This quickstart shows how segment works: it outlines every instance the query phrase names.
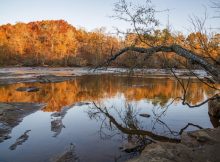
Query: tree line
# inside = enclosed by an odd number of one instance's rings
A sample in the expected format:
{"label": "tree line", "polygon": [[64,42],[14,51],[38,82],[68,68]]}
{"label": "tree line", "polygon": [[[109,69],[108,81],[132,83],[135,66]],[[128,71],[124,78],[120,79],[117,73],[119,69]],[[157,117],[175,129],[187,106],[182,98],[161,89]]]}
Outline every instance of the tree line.
{"label": "tree line", "polygon": [[[27,23],[17,23],[14,25],[9,24],[0,26],[0,66],[97,66],[103,62],[113,54],[117,52],[120,48],[131,46],[147,48],[153,45],[163,45],[168,46],[173,44],[177,44],[187,49],[199,54],[199,56],[204,58],[213,63],[219,65],[220,55],[219,53],[220,49],[219,42],[220,44],[220,34],[206,35],[199,32],[191,33],[186,36],[180,32],[176,33],[171,33],[168,29],[160,30],[155,30],[149,34],[141,35],[133,33],[129,33],[122,39],[120,39],[107,33],[103,27],[89,32],[81,28],[77,29],[63,20],[48,20],[46,21],[39,21]],[[122,56],[115,62],[113,62],[112,66],[119,67],[131,67],[137,65],[137,67],[160,68],[167,66],[167,61],[173,66],[177,68],[184,68],[185,63],[187,60],[175,55],[171,51],[168,55],[164,56],[162,52],[160,54],[152,56],[151,59],[145,58],[145,55],[136,55],[135,52],[127,52],[126,57]]]}

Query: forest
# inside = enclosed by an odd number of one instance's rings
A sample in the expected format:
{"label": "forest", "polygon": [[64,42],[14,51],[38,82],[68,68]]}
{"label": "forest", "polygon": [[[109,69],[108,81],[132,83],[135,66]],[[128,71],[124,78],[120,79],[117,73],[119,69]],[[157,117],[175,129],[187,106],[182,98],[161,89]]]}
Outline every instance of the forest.
{"label": "forest", "polygon": [[[168,46],[173,44],[177,44],[195,53],[199,54],[199,56],[219,66],[220,34],[213,33],[211,36],[200,32],[191,32],[190,34],[186,35],[180,32],[171,32],[167,29],[160,30],[156,29],[150,33],[143,35],[139,35],[135,33],[128,33],[123,38],[107,33],[105,28],[99,28],[92,31],[87,31],[82,28],[77,28],[63,20],[46,20],[27,23],[18,22],[14,25],[8,24],[0,26],[0,66],[45,66],[58,67],[62,66],[79,67],[90,67],[99,65],[116,52],[123,47],[132,46],[148,48],[150,44],[157,45],[164,45]],[[165,56],[162,53],[155,55],[148,59],[141,55],[134,52],[127,52],[127,56],[121,56],[117,61],[113,62],[111,66],[118,67],[130,67],[136,64],[141,67],[152,68],[166,68],[166,66],[171,65],[177,68],[184,68],[186,60],[172,53]],[[199,68],[198,66],[194,65],[193,68]],[[147,42],[142,41],[141,37]]]}

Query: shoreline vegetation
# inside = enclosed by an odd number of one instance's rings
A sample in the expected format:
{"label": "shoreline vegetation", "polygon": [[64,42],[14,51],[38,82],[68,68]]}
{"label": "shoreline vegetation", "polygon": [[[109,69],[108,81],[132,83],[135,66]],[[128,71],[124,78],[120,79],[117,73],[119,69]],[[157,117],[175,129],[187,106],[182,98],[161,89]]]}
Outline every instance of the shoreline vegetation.
{"label": "shoreline vegetation", "polygon": [[[44,66],[49,67],[92,67],[100,65],[102,63],[113,54],[122,48],[130,46],[135,42],[135,46],[138,47],[148,48],[147,45],[139,40],[140,35],[134,34],[127,34],[123,39],[107,33],[105,28],[101,28],[90,31],[80,28],[76,28],[63,20],[47,20],[43,21],[38,21],[27,23],[18,22],[14,25],[8,24],[0,26],[0,66],[3,67],[11,66],[24,67]],[[211,36],[205,35],[199,32],[189,34],[188,36],[181,33],[171,33],[166,29],[162,30],[154,30],[154,32],[142,37],[148,37],[149,43],[152,43],[156,45],[163,44],[168,46],[172,44],[178,44],[185,48],[201,55],[200,57],[203,57],[203,53],[208,53],[203,48],[201,42],[205,42],[210,58],[208,61],[219,60],[219,40],[220,34],[214,34]],[[168,64],[164,64],[164,56],[160,54],[152,56],[150,59],[146,59],[144,54],[137,55],[135,52],[127,52],[126,56],[122,56],[116,61],[111,64],[112,67],[131,67],[136,64],[144,68],[166,68]],[[188,62],[185,59],[170,52],[166,57],[166,58],[170,66],[177,68],[185,68],[180,62]],[[192,69],[199,69],[199,65],[193,65]]]}

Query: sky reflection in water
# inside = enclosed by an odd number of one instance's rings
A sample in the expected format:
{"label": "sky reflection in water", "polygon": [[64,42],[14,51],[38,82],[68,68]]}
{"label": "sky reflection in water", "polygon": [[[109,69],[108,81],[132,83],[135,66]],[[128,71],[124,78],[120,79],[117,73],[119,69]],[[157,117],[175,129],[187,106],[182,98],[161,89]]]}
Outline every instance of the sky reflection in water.
{"label": "sky reflection in water", "polygon": [[[0,161],[6,162],[21,161],[23,162],[28,161],[50,161],[64,152],[69,149],[71,142],[75,147],[75,152],[78,158],[82,161],[113,161],[116,159],[123,160],[127,157],[126,153],[120,151],[119,147],[127,141],[137,137],[139,135],[128,135],[124,132],[118,129],[105,113],[99,111],[91,102],[95,102],[99,107],[106,108],[107,112],[124,128],[146,130],[155,134],[171,138],[179,138],[178,133],[187,123],[191,123],[199,125],[204,128],[212,127],[208,114],[207,105],[197,108],[191,109],[183,105],[178,101],[174,102],[158,120],[157,116],[161,114],[164,110],[166,105],[176,97],[181,96],[182,92],[179,84],[174,79],[141,78],[107,75],[94,76],[81,76],[70,82],[43,84],[38,83],[28,84],[22,83],[0,87],[0,102],[41,102],[49,104],[44,109],[28,116],[16,127],[13,130],[11,134],[12,138],[0,144]],[[194,79],[190,85],[189,91],[188,102],[195,104],[201,102],[211,95],[215,92]],[[30,130],[28,140],[14,150],[8,149],[26,130]],[[25,92],[17,92],[16,88],[24,86],[35,86],[40,88],[40,91],[31,93]],[[63,117],[55,117],[51,116],[52,113],[60,111],[64,106],[71,105]],[[63,124],[57,129],[52,128],[52,121],[57,120]],[[140,113],[146,113],[151,115],[149,118],[141,117]],[[80,102],[89,102],[89,105],[75,104]],[[195,130],[194,126],[186,130]]]}

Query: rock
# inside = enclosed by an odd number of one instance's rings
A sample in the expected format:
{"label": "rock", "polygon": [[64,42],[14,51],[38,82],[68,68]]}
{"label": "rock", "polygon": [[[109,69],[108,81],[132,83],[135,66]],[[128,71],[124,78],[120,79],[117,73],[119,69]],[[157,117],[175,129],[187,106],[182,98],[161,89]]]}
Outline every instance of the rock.
{"label": "rock", "polygon": [[51,161],[58,162],[76,162],[80,161],[75,152],[75,147],[71,142],[70,146],[71,147],[67,150],[60,156],[56,158],[51,160]]}
{"label": "rock", "polygon": [[200,145],[199,141],[195,140],[197,139],[193,137],[188,134],[188,132],[183,132],[181,136],[181,143],[189,147],[199,147]]}
{"label": "rock", "polygon": [[220,126],[220,118],[212,116],[209,114],[210,121],[212,124],[214,128],[216,128]]}
{"label": "rock", "polygon": [[28,133],[32,130],[28,130],[24,132],[25,133],[21,135],[16,141],[16,142],[9,147],[11,150],[15,150],[16,149],[18,145],[22,145],[24,142],[28,140],[29,136]]}
{"label": "rock", "polygon": [[41,76],[37,76],[37,81],[41,83],[54,83],[61,82],[69,80],[72,80],[76,77],[70,76],[63,76],[49,75],[39,75]]}
{"label": "rock", "polygon": [[64,129],[65,127],[62,122],[62,119],[56,119],[52,121],[51,122],[51,131],[55,132],[55,135],[54,133],[53,137],[57,137],[62,131],[63,127]]}
{"label": "rock", "polygon": [[196,140],[200,142],[204,142],[209,140],[213,140],[212,139],[208,134],[208,132],[207,134],[204,130],[200,130],[200,131],[189,132],[188,134],[193,137],[197,139]]}
{"label": "rock", "polygon": [[149,114],[144,113],[142,114],[138,114],[142,117],[149,118],[151,116]]}
{"label": "rock", "polygon": [[78,161],[77,157],[75,157],[73,153],[70,151],[68,151],[64,153],[56,162],[77,162]]}
{"label": "rock", "polygon": [[153,142],[147,138],[133,138],[131,141],[131,139],[126,143],[121,146],[123,147],[120,147],[121,150],[128,153],[135,152],[140,153],[145,147],[147,145]]}
{"label": "rock", "polygon": [[22,92],[24,91],[29,92],[35,92],[39,91],[39,88],[35,87],[20,87],[15,90],[19,91],[23,91]]}
{"label": "rock", "polygon": [[140,144],[132,142],[129,142],[125,144],[121,147],[120,148],[121,150],[128,153],[132,152],[136,152],[137,150],[140,145]]}
{"label": "rock", "polygon": [[189,132],[184,132],[181,136],[181,143],[180,143],[158,142],[147,145],[139,157],[129,160],[129,162],[189,162],[187,161],[196,162],[219,162],[220,160],[220,149],[219,151],[220,145],[220,127],[213,129],[203,129],[195,131]]}
{"label": "rock", "polygon": [[154,143],[146,146],[139,157],[131,160],[128,161],[130,162],[185,162],[190,161],[193,157],[189,148],[181,144],[170,143],[166,142],[157,142],[159,143]]}
{"label": "rock", "polygon": [[210,100],[208,103],[208,113],[212,116],[216,117],[220,117],[220,99],[215,99],[217,100]]}
{"label": "rock", "polygon": [[[188,132],[184,132],[181,136],[181,143],[188,146],[189,147],[198,147],[205,144],[212,144],[218,141],[218,137],[217,139],[215,134],[214,136],[215,129],[202,129],[200,130]],[[220,131],[219,129],[219,133],[220,135]]]}
{"label": "rock", "polygon": [[31,83],[35,82],[44,83],[51,83],[62,82],[72,80],[76,79],[75,78],[75,76],[65,76],[67,75],[62,76],[58,75],[60,76],[49,74],[51,75],[46,75],[43,73],[36,73],[32,72],[34,73],[30,75],[30,73],[24,74],[18,76],[16,75],[19,75],[14,73],[9,76],[11,77],[1,77],[0,75],[0,85],[5,85],[19,83]]}
{"label": "rock", "polygon": [[9,133],[10,135],[11,130],[21,122],[25,116],[27,116],[45,107],[45,104],[35,103],[0,103],[0,109],[1,113],[0,120],[0,143],[9,138],[10,138]]}

